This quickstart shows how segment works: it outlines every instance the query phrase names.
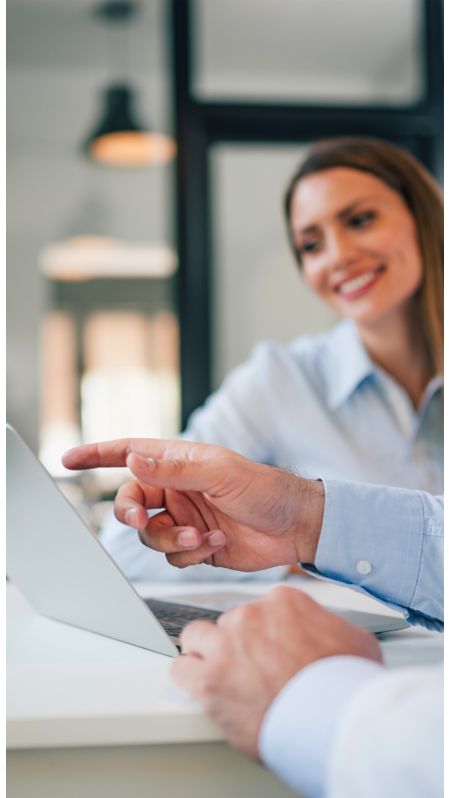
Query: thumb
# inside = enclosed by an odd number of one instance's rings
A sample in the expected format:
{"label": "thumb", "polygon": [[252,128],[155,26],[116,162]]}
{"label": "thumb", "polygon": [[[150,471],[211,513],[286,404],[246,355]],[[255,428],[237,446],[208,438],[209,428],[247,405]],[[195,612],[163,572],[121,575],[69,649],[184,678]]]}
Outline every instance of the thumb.
{"label": "thumb", "polygon": [[226,476],[228,465],[222,462],[224,458],[216,457],[212,460],[193,460],[188,458],[176,457],[159,459],[155,458],[146,458],[132,451],[126,459],[126,465],[139,481],[158,487],[179,490],[188,490],[206,492],[213,495],[222,478]]}

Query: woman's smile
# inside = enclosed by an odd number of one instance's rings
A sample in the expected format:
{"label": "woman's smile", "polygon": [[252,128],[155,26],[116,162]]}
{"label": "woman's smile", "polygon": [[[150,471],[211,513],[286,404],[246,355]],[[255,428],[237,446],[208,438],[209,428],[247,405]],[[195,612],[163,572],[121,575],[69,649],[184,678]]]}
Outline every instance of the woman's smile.
{"label": "woman's smile", "polygon": [[382,274],[386,271],[386,267],[382,264],[377,267],[368,271],[355,272],[348,276],[339,280],[337,284],[333,286],[333,290],[347,301],[354,301],[368,293],[378,282],[381,278]]}

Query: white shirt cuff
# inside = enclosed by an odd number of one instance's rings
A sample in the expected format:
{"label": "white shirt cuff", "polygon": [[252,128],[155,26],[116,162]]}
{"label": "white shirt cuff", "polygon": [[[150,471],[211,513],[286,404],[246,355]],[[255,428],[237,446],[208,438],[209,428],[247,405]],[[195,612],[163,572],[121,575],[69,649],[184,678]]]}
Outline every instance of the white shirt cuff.
{"label": "white shirt cuff", "polygon": [[356,692],[371,679],[376,678],[384,672],[383,666],[373,661],[351,656],[337,656],[319,660],[298,673],[288,682],[269,707],[262,724],[259,739],[259,752],[264,764],[294,789],[311,798],[321,798],[325,792],[327,770],[342,717]]}

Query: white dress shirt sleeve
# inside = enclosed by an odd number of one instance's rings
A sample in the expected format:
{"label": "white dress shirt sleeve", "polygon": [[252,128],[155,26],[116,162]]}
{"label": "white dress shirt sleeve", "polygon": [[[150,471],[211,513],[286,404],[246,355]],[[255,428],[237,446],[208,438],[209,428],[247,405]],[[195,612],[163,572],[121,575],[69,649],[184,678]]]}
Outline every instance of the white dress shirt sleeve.
{"label": "white dress shirt sleeve", "polygon": [[306,668],[290,680],[273,702],[264,718],[259,739],[259,752],[265,764],[292,787],[308,798],[413,798],[436,798],[442,795],[443,751],[442,671],[438,668],[405,669],[389,671],[377,663],[359,658],[338,656],[321,660]]}
{"label": "white dress shirt sleeve", "polygon": [[444,613],[443,600],[443,501],[424,492],[358,483],[347,483],[335,481],[325,481],[325,505],[323,523],[315,563],[314,571],[342,584],[350,585],[383,601],[390,606],[401,611],[410,623],[424,625],[429,628],[442,629]]}

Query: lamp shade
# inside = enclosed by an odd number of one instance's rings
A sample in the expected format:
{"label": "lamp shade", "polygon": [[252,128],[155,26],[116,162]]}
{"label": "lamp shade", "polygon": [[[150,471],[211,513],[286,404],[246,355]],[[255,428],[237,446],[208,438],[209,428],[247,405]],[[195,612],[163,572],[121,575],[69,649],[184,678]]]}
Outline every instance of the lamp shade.
{"label": "lamp shade", "polygon": [[75,236],[46,246],[39,252],[39,261],[40,269],[47,278],[59,281],[79,281],[105,278],[109,280],[113,278],[157,278],[162,279],[171,277],[177,269],[177,260],[174,252],[168,245],[151,242],[137,242],[131,243],[104,236],[86,235],[88,236]]}
{"label": "lamp shade", "polygon": [[137,120],[134,105],[134,93],[126,83],[109,86],[104,92],[101,120],[85,142],[84,149],[90,158],[102,163],[122,167],[162,164],[168,161],[175,155],[176,146],[173,140],[168,136],[147,130]]}

